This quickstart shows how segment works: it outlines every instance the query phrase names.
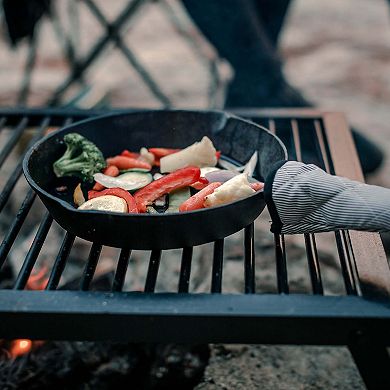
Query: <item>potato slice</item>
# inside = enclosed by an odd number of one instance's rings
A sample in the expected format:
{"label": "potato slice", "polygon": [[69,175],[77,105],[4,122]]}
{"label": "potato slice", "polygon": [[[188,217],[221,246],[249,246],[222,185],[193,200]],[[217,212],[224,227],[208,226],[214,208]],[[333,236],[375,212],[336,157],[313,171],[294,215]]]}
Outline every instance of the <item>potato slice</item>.
{"label": "potato slice", "polygon": [[74,192],[73,197],[74,203],[78,206],[80,206],[87,201],[85,199],[83,193],[81,189],[81,183],[79,183],[75,189]]}
{"label": "potato slice", "polygon": [[81,210],[94,210],[107,211],[127,213],[128,210],[126,201],[122,198],[112,195],[105,195],[98,197],[94,198],[82,204],[78,209]]}

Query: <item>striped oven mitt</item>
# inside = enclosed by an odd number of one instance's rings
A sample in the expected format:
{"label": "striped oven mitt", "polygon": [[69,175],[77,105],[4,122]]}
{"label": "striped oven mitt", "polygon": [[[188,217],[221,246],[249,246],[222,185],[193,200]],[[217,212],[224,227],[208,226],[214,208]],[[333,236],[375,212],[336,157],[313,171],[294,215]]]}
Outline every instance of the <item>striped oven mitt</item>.
{"label": "striped oven mitt", "polygon": [[293,161],[283,161],[276,165],[266,179],[264,191],[265,197],[272,220],[271,231],[275,233],[292,234],[323,232],[341,229],[347,229],[382,232],[390,230],[390,189],[365,184],[342,177],[329,175],[317,166]]}

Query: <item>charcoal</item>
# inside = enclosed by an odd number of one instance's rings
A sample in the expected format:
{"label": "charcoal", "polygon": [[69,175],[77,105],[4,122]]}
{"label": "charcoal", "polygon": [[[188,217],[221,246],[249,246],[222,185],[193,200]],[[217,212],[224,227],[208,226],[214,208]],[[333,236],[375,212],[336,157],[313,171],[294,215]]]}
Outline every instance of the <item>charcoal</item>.
{"label": "charcoal", "polygon": [[18,389],[23,390],[58,389],[71,390],[92,389],[96,390],[118,388],[153,389],[192,389],[201,379],[210,354],[208,345],[193,346],[173,345],[155,345],[120,343],[104,342],[46,342],[43,346],[13,360],[0,354],[0,389],[5,390]]}

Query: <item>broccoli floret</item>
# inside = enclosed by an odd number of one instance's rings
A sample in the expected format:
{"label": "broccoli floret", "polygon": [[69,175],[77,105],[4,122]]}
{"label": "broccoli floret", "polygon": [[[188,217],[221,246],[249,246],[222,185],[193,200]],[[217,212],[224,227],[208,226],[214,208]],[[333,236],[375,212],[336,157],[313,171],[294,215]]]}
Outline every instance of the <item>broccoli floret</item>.
{"label": "broccoli floret", "polygon": [[77,133],[70,133],[64,136],[64,141],[66,145],[66,150],[63,156],[55,162],[54,161],[53,168],[54,172],[57,177],[70,176],[75,176],[79,177],[84,181],[93,181],[93,174],[101,171],[106,165],[105,160],[100,150],[89,140]]}

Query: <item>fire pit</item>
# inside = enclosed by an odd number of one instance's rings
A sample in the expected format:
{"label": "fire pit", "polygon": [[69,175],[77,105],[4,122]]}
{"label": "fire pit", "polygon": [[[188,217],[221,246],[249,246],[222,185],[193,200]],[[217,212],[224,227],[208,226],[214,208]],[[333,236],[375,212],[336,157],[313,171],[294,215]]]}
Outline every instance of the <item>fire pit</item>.
{"label": "fire pit", "polygon": [[[122,291],[129,261],[132,255],[131,248],[121,248],[112,284],[104,291],[90,291],[103,247],[96,243],[92,244],[78,291],[61,290],[61,277],[69,264],[69,256],[76,237],[66,232],[56,257],[51,264],[45,291],[26,291],[27,283],[53,223],[50,214],[41,214],[42,221],[20,269],[10,283],[11,289],[0,290],[0,336],[7,339],[98,340],[149,342],[207,343],[211,342],[348,345],[364,380],[369,387],[388,382],[386,347],[390,342],[389,332],[390,316],[389,303],[390,273],[379,235],[338,230],[333,236],[333,242],[337,249],[339,265],[338,272],[344,291],[335,297],[327,294],[322,272],[323,264],[316,245],[316,235],[304,235],[307,267],[301,274],[307,276],[311,291],[305,294],[291,293],[288,257],[283,236],[274,236],[275,293],[261,293],[262,286],[255,283],[262,270],[255,267],[255,256],[261,257],[261,252],[255,252],[254,224],[247,226],[244,230],[241,251],[243,255],[242,270],[243,294],[227,294],[222,292],[227,286],[223,283],[224,249],[230,239],[220,239],[215,242],[209,267],[211,276],[208,294],[190,294],[194,247],[184,247],[181,252],[181,262],[177,280],[177,292],[154,293],[159,278],[164,277],[159,271],[163,250],[151,250],[143,291]],[[315,163],[331,173],[362,179],[350,134],[342,116],[309,110],[275,111],[243,111],[237,113],[269,128],[279,136],[288,148],[290,158]],[[27,128],[36,127],[33,141],[44,134],[48,127],[58,127],[69,121],[87,118],[102,113],[86,111],[34,110],[4,111],[0,112],[0,124],[14,128],[0,154],[0,163],[4,162]],[[5,235],[0,248],[0,265],[5,269],[11,248],[32,212],[37,212],[34,192],[29,191],[21,203],[21,207],[12,220],[4,220]],[[22,172],[21,158],[11,170],[0,197],[0,211],[11,196]]]}

